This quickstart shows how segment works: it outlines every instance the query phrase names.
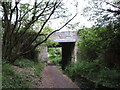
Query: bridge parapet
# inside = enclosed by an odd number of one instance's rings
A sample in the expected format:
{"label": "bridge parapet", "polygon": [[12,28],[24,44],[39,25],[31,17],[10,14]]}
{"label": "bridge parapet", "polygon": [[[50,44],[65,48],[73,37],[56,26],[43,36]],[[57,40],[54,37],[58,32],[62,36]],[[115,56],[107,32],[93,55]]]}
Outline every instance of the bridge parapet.
{"label": "bridge parapet", "polygon": [[62,43],[67,42],[65,43],[70,42],[76,42],[79,38],[76,31],[65,31],[61,32],[55,32],[51,37],[51,39],[60,43],[61,43],[64,42]]}

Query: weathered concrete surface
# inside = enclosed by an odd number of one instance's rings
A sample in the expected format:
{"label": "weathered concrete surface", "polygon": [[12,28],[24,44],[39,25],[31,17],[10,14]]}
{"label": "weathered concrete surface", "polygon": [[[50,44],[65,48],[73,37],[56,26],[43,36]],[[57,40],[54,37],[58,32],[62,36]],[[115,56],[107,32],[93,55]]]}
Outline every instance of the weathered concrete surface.
{"label": "weathered concrete surface", "polygon": [[[57,32],[53,34],[50,38],[54,41],[58,42],[60,47],[62,47],[62,64],[64,69],[65,67],[70,61],[75,62],[77,61],[77,49],[78,51],[77,47],[77,43],[76,43],[80,38],[78,36],[76,31],[65,31],[61,32]],[[47,51],[47,47],[43,46],[40,46],[40,51],[38,57],[39,60],[42,60],[47,61],[47,57],[48,53]]]}
{"label": "weathered concrete surface", "polygon": [[40,60],[45,61],[49,60],[48,59],[47,57],[48,55],[47,46],[42,45],[38,47],[40,51],[39,50],[38,57],[39,62]]}
{"label": "weathered concrete surface", "polygon": [[56,32],[52,35],[51,35],[50,39],[51,38],[55,41],[60,42],[58,43],[67,42],[76,42],[79,38],[76,31],[64,31],[62,32]]}
{"label": "weathered concrete surface", "polygon": [[43,78],[41,84],[41,88],[74,88],[76,90],[80,90],[76,84],[75,84],[66,76],[54,66],[48,66],[46,67],[45,67],[42,73]]}
{"label": "weathered concrete surface", "polygon": [[62,62],[63,67],[67,65],[68,62],[73,61],[71,62],[76,62],[77,60],[77,49],[78,51],[77,45],[77,41],[81,39],[80,38],[77,34],[77,31],[64,31],[62,32],[57,32],[55,33],[51,36],[52,40],[58,42],[62,48],[62,60],[63,64]]}

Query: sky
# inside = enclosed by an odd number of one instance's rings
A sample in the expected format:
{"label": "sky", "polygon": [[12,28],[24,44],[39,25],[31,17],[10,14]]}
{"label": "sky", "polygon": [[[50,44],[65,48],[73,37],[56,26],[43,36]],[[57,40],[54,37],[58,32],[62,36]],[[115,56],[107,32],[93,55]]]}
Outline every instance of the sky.
{"label": "sky", "polygon": [[[77,29],[84,27],[82,26],[91,27],[93,24],[93,22],[87,21],[88,17],[85,17],[81,15],[83,13],[83,9],[87,6],[87,4],[85,0],[64,0],[65,6],[66,7],[68,8],[68,12],[69,12],[73,15],[71,17],[75,15],[76,13],[77,12],[78,13],[76,17],[70,22],[71,25],[75,25],[75,27],[73,28],[68,29],[70,28],[68,28],[66,27],[61,30],[61,31],[72,30],[70,29],[74,30],[79,30]],[[59,21],[62,22],[64,22],[64,19],[60,19],[62,20],[54,20],[54,21],[51,26],[52,26],[52,28],[56,29],[61,26],[58,26],[62,24],[59,24]],[[77,1],[78,3],[77,11],[76,9],[75,5]],[[79,23],[78,26],[74,24]]]}
{"label": "sky", "polygon": [[[74,24],[79,22],[80,23],[78,27],[76,26],[77,27],[73,30],[75,30],[84,25],[87,27],[90,27],[91,25],[91,23],[86,20],[88,19],[80,15],[83,11],[82,12],[83,8],[87,5],[86,4],[85,0],[63,0],[64,4],[65,2],[65,7],[68,8],[68,11],[66,11],[72,14],[70,18],[67,19],[69,19],[76,14],[76,7],[73,5],[77,4],[75,3],[78,2],[78,9],[77,7],[78,11],[77,9],[78,14],[70,23],[71,25],[75,25]],[[58,28],[65,23],[65,20],[63,19],[58,19],[53,21],[51,22],[53,23],[49,23],[49,26],[53,29],[57,29]],[[21,0],[21,3],[29,3],[34,4],[32,3],[36,0]],[[64,28],[61,30],[65,31],[63,30],[68,30],[68,28]],[[7,0],[3,0],[1,1],[5,1]],[[16,0],[12,0],[13,2]]]}
{"label": "sky", "polygon": [[[69,23],[73,25],[79,22],[78,27],[76,24],[74,28],[70,28],[70,29],[66,27],[61,30],[62,31],[73,30],[77,30],[83,27],[83,26],[88,27],[93,27],[91,26],[95,23],[92,21],[87,20],[89,19],[89,16],[86,16],[86,17],[82,15],[80,15],[84,13],[83,9],[88,6],[88,5],[87,1],[91,1],[89,0],[63,0],[65,4],[65,8],[66,6],[68,8],[68,12],[72,13],[72,16],[74,16],[76,12],[79,14]],[[64,20],[65,19],[61,20],[56,20],[55,22],[55,19],[51,26],[52,28],[57,29],[58,28],[60,24],[58,24],[59,21],[63,22]],[[107,1],[111,1],[109,2],[116,1],[120,1],[120,0],[105,0]],[[76,10],[76,6],[75,8],[76,1],[78,4],[77,11]],[[105,8],[107,7],[105,6],[104,6]]]}
{"label": "sky", "polygon": [[[87,27],[91,27],[93,24],[93,22],[88,21],[88,18],[90,17],[85,17],[82,15],[81,14],[83,13],[83,9],[88,5],[86,1],[88,0],[63,0],[65,4],[65,7],[68,8],[68,11],[66,12],[70,12],[72,14],[70,18],[67,19],[69,19],[76,14],[76,11],[78,13],[76,17],[69,23],[74,26],[76,27],[74,27],[69,29],[68,27],[63,28],[61,31],[72,30],[77,30],[83,27],[83,26]],[[57,19],[50,22],[53,22],[48,24],[52,29],[57,29],[66,22],[65,21],[62,17],[61,19]],[[26,2],[29,3],[30,3],[34,1],[35,0],[21,0],[23,4],[24,3]],[[75,6],[77,2],[78,5],[77,10]],[[79,23],[77,26],[76,23]],[[117,1],[119,0],[114,0]],[[12,0],[14,1],[16,0]],[[109,0],[111,1],[113,0]]]}
{"label": "sky", "polygon": [[[63,0],[64,4],[65,2],[65,7],[68,8],[68,11],[66,11],[72,14],[70,18],[67,19],[69,19],[76,14],[76,11],[78,13],[76,17],[70,22],[70,24],[76,26],[74,28],[70,28],[70,30],[68,27],[64,27],[61,31],[74,30],[78,30],[78,29],[83,27],[81,26],[91,27],[92,26],[92,22],[86,20],[88,19],[88,18],[81,15],[83,12],[83,10],[86,6],[87,5],[86,0]],[[52,20],[50,21],[52,22],[47,24],[53,29],[57,29],[61,27],[65,22],[66,21],[62,18],[60,19]],[[26,0],[22,1],[23,3],[28,2],[30,3],[32,0]],[[78,4],[77,11],[75,5],[78,1]],[[79,21],[79,25],[78,26],[74,24],[78,23]]]}

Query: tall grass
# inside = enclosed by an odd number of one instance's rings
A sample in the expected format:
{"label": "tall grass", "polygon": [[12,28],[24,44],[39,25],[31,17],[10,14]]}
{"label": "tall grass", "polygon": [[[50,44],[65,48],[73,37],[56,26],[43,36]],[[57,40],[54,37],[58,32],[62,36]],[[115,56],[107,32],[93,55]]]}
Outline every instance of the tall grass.
{"label": "tall grass", "polygon": [[8,64],[4,64],[2,68],[2,88],[28,88],[28,86],[25,78],[22,77],[17,74],[15,74],[15,70],[11,67],[13,65]]}
{"label": "tall grass", "polygon": [[[96,60],[92,62],[80,61],[79,60],[76,64],[72,64],[68,66],[67,67],[65,71],[66,74],[75,81],[75,80],[79,81],[80,77],[82,76],[90,80],[96,84],[96,88],[99,84],[100,85],[110,88],[120,88],[120,72],[118,72],[118,71],[114,69],[110,69],[108,68],[98,60]],[[79,83],[81,83],[80,81]]]}
{"label": "tall grass", "polygon": [[[2,88],[30,88],[32,83],[30,82],[34,81],[34,82],[39,84],[40,86],[39,82],[40,84],[41,77],[40,73],[42,70],[44,66],[44,63],[40,62],[38,63],[31,61],[27,59],[18,59],[20,60],[15,60],[17,61],[13,64],[5,63],[3,63],[2,72],[3,73],[2,78]],[[36,79],[36,81],[33,80]],[[33,84],[34,86],[34,83]]]}

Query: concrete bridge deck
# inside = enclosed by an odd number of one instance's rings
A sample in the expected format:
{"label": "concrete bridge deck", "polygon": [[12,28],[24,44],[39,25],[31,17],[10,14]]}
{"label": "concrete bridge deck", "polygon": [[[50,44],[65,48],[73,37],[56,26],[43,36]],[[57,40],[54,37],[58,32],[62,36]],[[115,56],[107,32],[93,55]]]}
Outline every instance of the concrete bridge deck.
{"label": "concrete bridge deck", "polygon": [[78,35],[77,36],[77,31],[64,31],[62,32],[56,32],[51,36],[52,40],[60,43],[64,43],[67,42],[65,43],[69,42],[67,43],[71,42],[75,42],[79,39],[80,39]]}
{"label": "concrete bridge deck", "polygon": [[77,57],[76,53],[77,55],[77,46],[76,42],[79,38],[76,31],[65,31],[63,32],[58,32],[54,33],[51,37],[52,40],[57,42],[60,44],[57,46],[62,47],[62,69],[65,69],[66,65],[71,61],[75,62],[77,59],[76,55]]}

